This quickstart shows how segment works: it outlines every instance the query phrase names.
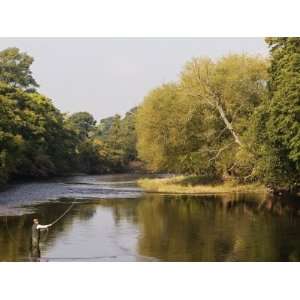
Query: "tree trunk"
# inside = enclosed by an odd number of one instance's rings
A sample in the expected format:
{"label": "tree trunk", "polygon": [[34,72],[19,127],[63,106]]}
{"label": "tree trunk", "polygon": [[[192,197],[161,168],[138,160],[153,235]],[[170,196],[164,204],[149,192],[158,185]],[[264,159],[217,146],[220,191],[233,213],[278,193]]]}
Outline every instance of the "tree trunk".
{"label": "tree trunk", "polygon": [[216,106],[219,112],[221,117],[225,124],[227,128],[231,133],[233,136],[236,143],[240,146],[242,146],[242,144],[239,138],[239,137],[234,130],[231,124],[228,120],[223,109],[221,105],[216,101]]}

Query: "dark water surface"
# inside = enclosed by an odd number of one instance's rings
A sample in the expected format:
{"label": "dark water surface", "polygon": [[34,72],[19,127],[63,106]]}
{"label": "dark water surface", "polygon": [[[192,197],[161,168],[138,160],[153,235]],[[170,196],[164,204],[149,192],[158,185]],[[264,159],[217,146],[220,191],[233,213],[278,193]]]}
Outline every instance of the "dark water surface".
{"label": "dark water surface", "polygon": [[[261,194],[233,194],[202,196],[183,196],[151,194],[144,194],[136,185],[137,175],[111,175],[109,176],[76,176],[43,182],[25,183],[11,186],[8,190],[0,193],[0,261],[300,261],[300,199],[279,199]],[[37,216],[42,224],[50,223],[64,213],[72,202],[76,203],[70,212],[48,231],[41,234],[40,253],[31,252],[30,245],[32,218]]]}

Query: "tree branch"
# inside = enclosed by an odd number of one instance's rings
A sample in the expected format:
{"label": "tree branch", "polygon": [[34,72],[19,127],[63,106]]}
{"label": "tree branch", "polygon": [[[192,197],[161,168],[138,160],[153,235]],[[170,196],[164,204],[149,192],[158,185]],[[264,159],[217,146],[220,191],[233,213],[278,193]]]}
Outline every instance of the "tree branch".
{"label": "tree branch", "polygon": [[213,160],[216,160],[220,155],[223,151],[230,147],[233,143],[230,143],[228,144],[223,147],[219,149],[217,153],[213,158],[209,159],[209,162]]}

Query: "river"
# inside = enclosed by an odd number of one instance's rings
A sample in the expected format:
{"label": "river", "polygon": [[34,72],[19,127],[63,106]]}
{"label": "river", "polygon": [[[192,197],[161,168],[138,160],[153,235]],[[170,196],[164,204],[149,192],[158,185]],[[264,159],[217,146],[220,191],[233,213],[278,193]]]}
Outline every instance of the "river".
{"label": "river", "polygon": [[[265,194],[234,194],[193,196],[177,195],[145,194],[135,183],[139,176],[124,174],[122,175],[99,175],[95,176],[81,175],[44,181],[13,184],[6,190],[0,193],[0,261],[174,261],[300,261],[300,207],[298,199],[278,199]],[[42,224],[50,223],[64,213],[74,202],[71,210],[48,231],[41,232],[40,248],[38,254],[31,251],[30,243],[32,219],[38,217]]]}

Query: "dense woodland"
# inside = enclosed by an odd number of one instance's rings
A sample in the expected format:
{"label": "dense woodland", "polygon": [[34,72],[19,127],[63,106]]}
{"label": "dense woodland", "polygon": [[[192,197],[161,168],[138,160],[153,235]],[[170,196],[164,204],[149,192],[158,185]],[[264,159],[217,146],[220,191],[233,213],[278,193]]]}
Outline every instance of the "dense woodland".
{"label": "dense woodland", "polygon": [[131,164],[139,160],[145,163],[149,171],[182,174],[193,174],[205,178],[221,180],[233,179],[241,183],[260,182],[268,186],[273,190],[282,189],[296,193],[300,183],[300,38],[285,38],[266,38],[270,53],[269,57],[234,54],[215,60],[205,57],[195,58],[185,64],[178,81],[162,85],[149,92],[139,107],[131,110],[123,117],[118,115],[97,121],[89,112],[81,112],[70,114],[64,114],[55,107],[50,99],[38,92],[38,84],[33,77],[30,68],[34,59],[16,48],[10,48],[0,52],[0,181],[2,185],[12,178],[43,177],[79,172],[99,174],[127,171]]}
{"label": "dense woodland", "polygon": [[121,172],[127,169],[130,162],[136,159],[134,117],[136,109],[129,111],[123,119],[118,115],[97,122],[90,113],[82,112],[71,114],[63,114],[55,107],[50,99],[38,92],[38,84],[33,77],[30,68],[34,58],[16,48],[10,48],[0,52],[0,185],[5,183],[11,178],[40,178],[77,172],[96,173]]}
{"label": "dense woodland", "polygon": [[178,81],[160,86],[149,93],[140,107],[137,116],[137,147],[140,158],[145,161],[150,169],[185,174],[197,174],[201,177],[221,180],[233,179],[241,183],[258,182],[265,184],[272,190],[282,190],[297,193],[300,182],[300,38],[285,38],[265,38],[271,54],[267,58],[248,55],[231,55],[215,60],[205,57],[193,59],[185,65]]}

